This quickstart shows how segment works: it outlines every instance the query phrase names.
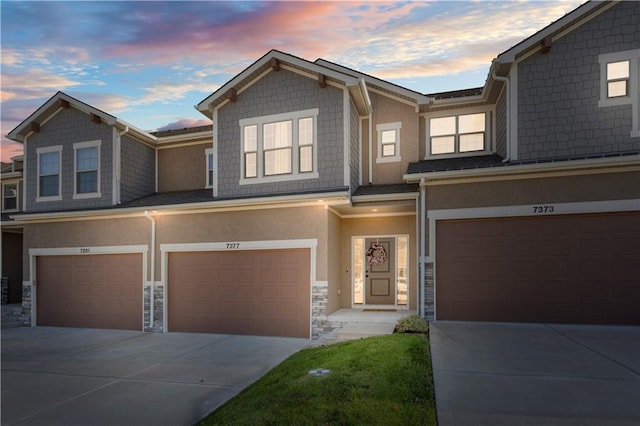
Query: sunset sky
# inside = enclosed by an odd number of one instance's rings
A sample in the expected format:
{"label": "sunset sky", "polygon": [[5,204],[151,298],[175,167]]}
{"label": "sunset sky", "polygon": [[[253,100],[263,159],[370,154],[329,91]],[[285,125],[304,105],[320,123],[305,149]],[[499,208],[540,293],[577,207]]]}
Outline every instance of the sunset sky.
{"label": "sunset sky", "polygon": [[59,90],[145,130],[177,128],[210,123],[192,107],[272,48],[312,61],[320,57],[426,94],[482,86],[487,76],[491,60],[504,51],[580,5],[584,0],[524,1],[347,2],[223,2],[219,1],[113,2],[43,2],[1,1],[1,154],[3,162],[22,152],[22,146],[3,137]]}

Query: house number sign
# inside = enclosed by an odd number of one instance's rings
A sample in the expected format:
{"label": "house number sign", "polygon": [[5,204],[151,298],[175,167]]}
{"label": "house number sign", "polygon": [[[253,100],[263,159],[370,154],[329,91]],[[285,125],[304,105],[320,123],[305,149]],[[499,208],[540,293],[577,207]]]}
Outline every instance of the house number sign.
{"label": "house number sign", "polygon": [[240,248],[240,243],[226,243],[226,248],[229,249],[236,249]]}
{"label": "house number sign", "polygon": [[538,206],[533,206],[533,213],[535,214],[539,214],[552,213],[555,211],[555,207],[552,205],[536,205]]}
{"label": "house number sign", "polygon": [[80,253],[82,254],[86,254],[91,252],[90,248],[80,248]]}

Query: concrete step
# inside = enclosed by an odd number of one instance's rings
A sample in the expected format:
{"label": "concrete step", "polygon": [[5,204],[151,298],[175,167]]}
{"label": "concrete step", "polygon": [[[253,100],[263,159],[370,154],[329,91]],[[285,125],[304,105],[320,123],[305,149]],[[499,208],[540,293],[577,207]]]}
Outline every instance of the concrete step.
{"label": "concrete step", "polygon": [[3,329],[20,327],[24,325],[23,324],[22,320],[15,318],[6,319],[8,318],[3,318],[0,322],[0,327]]}

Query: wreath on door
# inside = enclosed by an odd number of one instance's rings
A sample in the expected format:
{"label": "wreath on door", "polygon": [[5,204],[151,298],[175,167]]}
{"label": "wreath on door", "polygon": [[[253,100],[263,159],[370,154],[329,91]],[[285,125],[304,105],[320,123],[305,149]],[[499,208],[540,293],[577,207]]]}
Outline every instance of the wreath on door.
{"label": "wreath on door", "polygon": [[387,255],[386,251],[383,246],[378,243],[374,243],[367,251],[367,258],[369,265],[378,265],[383,263],[387,260]]}

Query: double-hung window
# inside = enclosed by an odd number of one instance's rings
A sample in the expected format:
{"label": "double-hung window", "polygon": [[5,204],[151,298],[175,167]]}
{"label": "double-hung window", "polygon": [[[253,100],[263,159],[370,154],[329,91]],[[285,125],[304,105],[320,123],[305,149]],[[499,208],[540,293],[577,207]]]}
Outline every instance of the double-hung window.
{"label": "double-hung window", "polygon": [[432,155],[458,154],[473,153],[487,150],[487,112],[479,112],[477,113],[454,115],[432,118],[428,119],[428,152]]}
{"label": "double-hung window", "polygon": [[607,107],[625,105],[630,105],[632,110],[631,137],[640,137],[640,49],[631,50],[602,54],[597,57],[600,65],[600,98],[598,104],[599,107]]}
{"label": "double-hung window", "polygon": [[206,179],[206,188],[212,188],[214,180],[214,175],[213,171],[214,169],[214,164],[213,149],[211,148],[205,149],[206,167],[207,172]]}
{"label": "double-hung window", "polygon": [[318,109],[306,110],[240,120],[240,126],[242,154],[240,184],[262,183],[301,179],[317,178],[317,123]]}
{"label": "double-hung window", "polygon": [[89,141],[89,142],[74,143],[74,199],[83,198],[91,198],[101,196],[100,191],[100,151],[101,141]]}
{"label": "double-hung window", "polygon": [[36,201],[54,201],[62,199],[61,190],[61,162],[62,146],[56,146],[39,148],[36,150],[37,154],[37,169],[38,173],[37,188],[37,196]]}
{"label": "double-hung window", "polygon": [[2,207],[3,211],[13,211],[17,210],[18,187],[17,183],[10,183],[8,184],[4,184],[2,189],[3,191],[3,202]]}
{"label": "double-hung window", "polygon": [[400,138],[401,122],[378,124],[376,127],[378,138],[378,153],[376,163],[394,162],[401,161],[400,152]]}

